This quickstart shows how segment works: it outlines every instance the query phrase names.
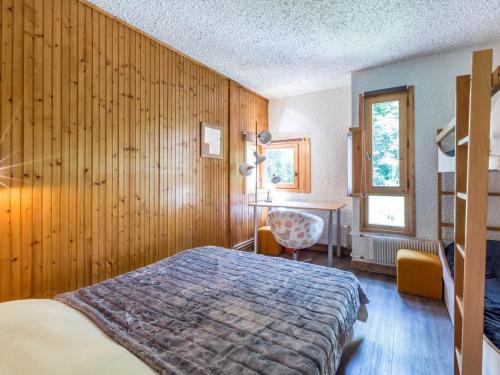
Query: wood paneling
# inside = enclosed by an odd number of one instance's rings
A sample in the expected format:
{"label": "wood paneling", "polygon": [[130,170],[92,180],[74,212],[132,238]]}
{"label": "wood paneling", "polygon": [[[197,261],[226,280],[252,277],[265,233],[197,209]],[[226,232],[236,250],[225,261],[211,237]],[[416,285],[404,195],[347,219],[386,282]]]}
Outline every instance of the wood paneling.
{"label": "wood paneling", "polygon": [[[230,245],[233,246],[243,242],[253,237],[253,210],[247,203],[254,200],[254,195],[245,193],[245,178],[239,175],[238,170],[238,166],[245,161],[245,145],[243,132],[248,132],[255,133],[255,124],[257,121],[258,127],[258,132],[268,128],[268,100],[246,89],[235,82],[230,81],[230,146],[231,154],[229,171],[230,189]],[[265,221],[265,213],[261,208],[259,214],[260,217],[259,222],[261,226]]]}
{"label": "wood paneling", "polygon": [[[229,80],[91,6],[78,0],[1,0],[0,15],[1,64],[0,105],[0,251],[0,301],[22,298],[47,297],[93,283],[153,262],[187,248],[206,244],[227,245],[229,236]],[[200,125],[202,121],[218,124],[223,128],[223,159],[200,158]],[[247,129],[257,117],[263,126],[267,126],[267,102],[240,88],[243,128]]]}

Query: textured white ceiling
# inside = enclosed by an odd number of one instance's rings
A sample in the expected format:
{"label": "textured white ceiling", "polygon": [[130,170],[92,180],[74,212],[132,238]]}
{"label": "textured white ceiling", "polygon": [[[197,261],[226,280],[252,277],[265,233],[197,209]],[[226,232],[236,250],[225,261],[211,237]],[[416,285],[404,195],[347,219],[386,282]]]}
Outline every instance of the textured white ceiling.
{"label": "textured white ceiling", "polygon": [[348,85],[350,81],[350,72],[396,61],[500,40],[500,0],[260,0],[90,0],[95,4],[180,51],[265,96],[270,98],[287,96]]}

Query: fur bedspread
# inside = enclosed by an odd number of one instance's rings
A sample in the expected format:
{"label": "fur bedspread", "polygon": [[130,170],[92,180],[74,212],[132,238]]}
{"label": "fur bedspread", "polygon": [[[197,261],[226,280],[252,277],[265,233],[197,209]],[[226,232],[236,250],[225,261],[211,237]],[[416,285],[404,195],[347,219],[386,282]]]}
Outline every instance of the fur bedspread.
{"label": "fur bedspread", "polygon": [[338,366],[343,346],[353,326],[359,309],[368,301],[356,277],[351,273],[329,268],[215,247],[203,247],[189,250],[151,265],[77,291],[59,295],[57,299],[84,313],[112,338],[158,372],[168,374],[334,374]]}

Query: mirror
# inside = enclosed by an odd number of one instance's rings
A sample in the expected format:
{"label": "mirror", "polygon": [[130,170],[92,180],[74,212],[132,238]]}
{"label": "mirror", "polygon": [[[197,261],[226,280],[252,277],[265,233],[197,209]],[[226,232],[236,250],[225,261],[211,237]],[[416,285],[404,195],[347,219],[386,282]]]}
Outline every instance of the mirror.
{"label": "mirror", "polygon": [[201,134],[202,138],[201,143],[201,156],[204,157],[214,158],[218,158],[222,159],[222,128],[218,125],[207,123],[201,123]]}

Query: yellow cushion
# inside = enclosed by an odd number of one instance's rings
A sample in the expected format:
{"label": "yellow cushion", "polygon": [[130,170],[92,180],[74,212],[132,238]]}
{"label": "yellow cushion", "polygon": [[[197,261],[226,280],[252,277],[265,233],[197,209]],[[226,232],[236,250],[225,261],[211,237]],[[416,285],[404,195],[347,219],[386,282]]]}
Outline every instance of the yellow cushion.
{"label": "yellow cushion", "polygon": [[263,226],[258,229],[258,247],[259,253],[268,255],[272,255],[276,256],[281,254],[282,250],[281,246],[275,241],[269,226]]}
{"label": "yellow cushion", "polygon": [[435,299],[442,299],[442,267],[438,256],[431,253],[402,249],[397,252],[397,286],[399,292]]}

